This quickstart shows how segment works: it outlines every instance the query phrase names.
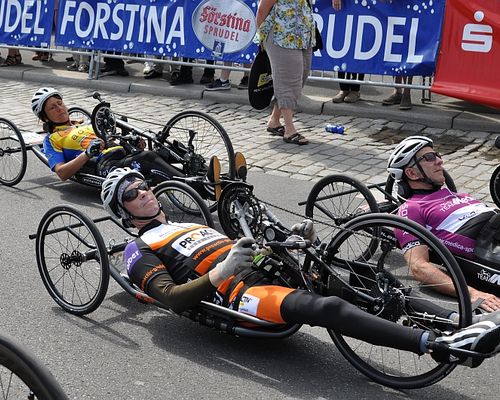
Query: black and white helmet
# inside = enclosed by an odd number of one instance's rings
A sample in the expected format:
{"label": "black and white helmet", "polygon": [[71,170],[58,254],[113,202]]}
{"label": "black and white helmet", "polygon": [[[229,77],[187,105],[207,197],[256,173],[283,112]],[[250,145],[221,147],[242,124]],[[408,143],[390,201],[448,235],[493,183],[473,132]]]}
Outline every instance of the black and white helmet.
{"label": "black and white helmet", "polygon": [[49,87],[44,87],[37,90],[37,92],[33,95],[31,103],[33,113],[39,118],[42,111],[43,111],[43,107],[45,103],[50,97],[55,96],[59,96],[62,100],[62,96],[56,89]]}
{"label": "black and white helmet", "polygon": [[101,192],[101,199],[105,210],[113,217],[119,220],[122,219],[129,219],[130,215],[122,206],[118,200],[117,193],[120,186],[126,179],[136,178],[141,180],[145,180],[144,176],[139,172],[133,169],[127,167],[125,168],[116,168],[108,174],[102,185]]}
{"label": "black and white helmet", "polygon": [[414,158],[417,152],[426,146],[433,147],[433,141],[427,137],[423,136],[410,136],[398,144],[388,160],[387,171],[392,175],[395,180],[402,180],[404,169]]}

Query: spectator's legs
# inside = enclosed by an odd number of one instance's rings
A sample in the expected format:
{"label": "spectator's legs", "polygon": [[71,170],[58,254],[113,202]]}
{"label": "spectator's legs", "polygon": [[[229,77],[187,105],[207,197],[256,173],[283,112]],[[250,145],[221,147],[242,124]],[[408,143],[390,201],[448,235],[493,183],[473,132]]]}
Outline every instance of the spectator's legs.
{"label": "spectator's legs", "polygon": [[[353,103],[357,102],[360,98],[360,85],[358,84],[348,84],[350,92],[349,93],[344,99],[344,102],[349,103]],[[348,73],[348,79],[355,80],[360,80],[360,81],[364,80],[364,74]]]}
{"label": "spectator's legs", "polygon": [[20,53],[19,50],[15,49],[10,49],[9,47],[8,52],[8,56],[0,66],[2,67],[13,66],[17,65],[22,64],[22,58]]}
{"label": "spectator's legs", "polygon": [[[339,83],[340,89],[340,91],[333,97],[332,102],[335,103],[342,103],[347,95],[349,94],[350,89],[350,85],[346,83]],[[338,72],[338,78],[341,79],[345,79],[346,75],[344,72]]]}
{"label": "spectator's legs", "polygon": [[[203,74],[200,80],[200,84],[209,84],[213,82],[214,80],[215,73],[215,69],[213,68],[205,67],[204,70]],[[214,65],[215,61],[213,60],[207,60],[206,64],[210,65]]]}
{"label": "spectator's legs", "polygon": [[[404,88],[400,104],[400,110],[410,110],[412,107],[411,99],[410,88]],[[403,77],[403,82],[407,84],[411,84],[412,82],[412,76],[407,76],[409,77]]]}

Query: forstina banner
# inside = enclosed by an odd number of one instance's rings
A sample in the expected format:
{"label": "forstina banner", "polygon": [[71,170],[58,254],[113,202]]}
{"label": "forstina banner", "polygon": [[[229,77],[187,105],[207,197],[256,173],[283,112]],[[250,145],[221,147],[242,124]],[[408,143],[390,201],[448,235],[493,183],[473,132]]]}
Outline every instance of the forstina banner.
{"label": "forstina banner", "polygon": [[252,62],[258,48],[253,42],[256,31],[255,17],[257,2],[248,0],[155,0],[86,0],[82,1],[70,0],[60,0],[56,44],[70,47],[118,51],[128,53],[141,53],[151,55],[208,59],[220,59],[237,62]]}
{"label": "forstina banner", "polygon": [[487,105],[500,109],[500,0],[447,0],[444,25],[440,51],[434,82],[430,91],[437,93]]}

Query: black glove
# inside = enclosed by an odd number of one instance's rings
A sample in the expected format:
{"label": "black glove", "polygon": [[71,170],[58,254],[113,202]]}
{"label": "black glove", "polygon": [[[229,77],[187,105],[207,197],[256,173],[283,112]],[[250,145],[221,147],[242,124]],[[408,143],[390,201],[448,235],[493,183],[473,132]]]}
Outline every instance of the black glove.
{"label": "black glove", "polygon": [[89,159],[100,154],[101,150],[100,151],[101,144],[101,140],[96,138],[97,139],[92,139],[88,147],[86,148],[85,153]]}

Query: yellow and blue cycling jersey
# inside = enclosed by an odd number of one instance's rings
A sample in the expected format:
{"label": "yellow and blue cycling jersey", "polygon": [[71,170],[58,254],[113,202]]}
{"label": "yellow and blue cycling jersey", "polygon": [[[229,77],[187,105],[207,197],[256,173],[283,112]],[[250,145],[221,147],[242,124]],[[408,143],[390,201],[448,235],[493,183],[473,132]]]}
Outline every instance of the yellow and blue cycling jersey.
{"label": "yellow and blue cycling jersey", "polygon": [[[91,125],[62,125],[56,127],[53,132],[45,137],[43,145],[45,155],[46,155],[50,169],[54,170],[55,166],[60,163],[65,163],[70,161],[77,157],[86,150],[92,140],[97,138]],[[104,150],[102,154],[104,154],[117,147],[113,147]]]}

